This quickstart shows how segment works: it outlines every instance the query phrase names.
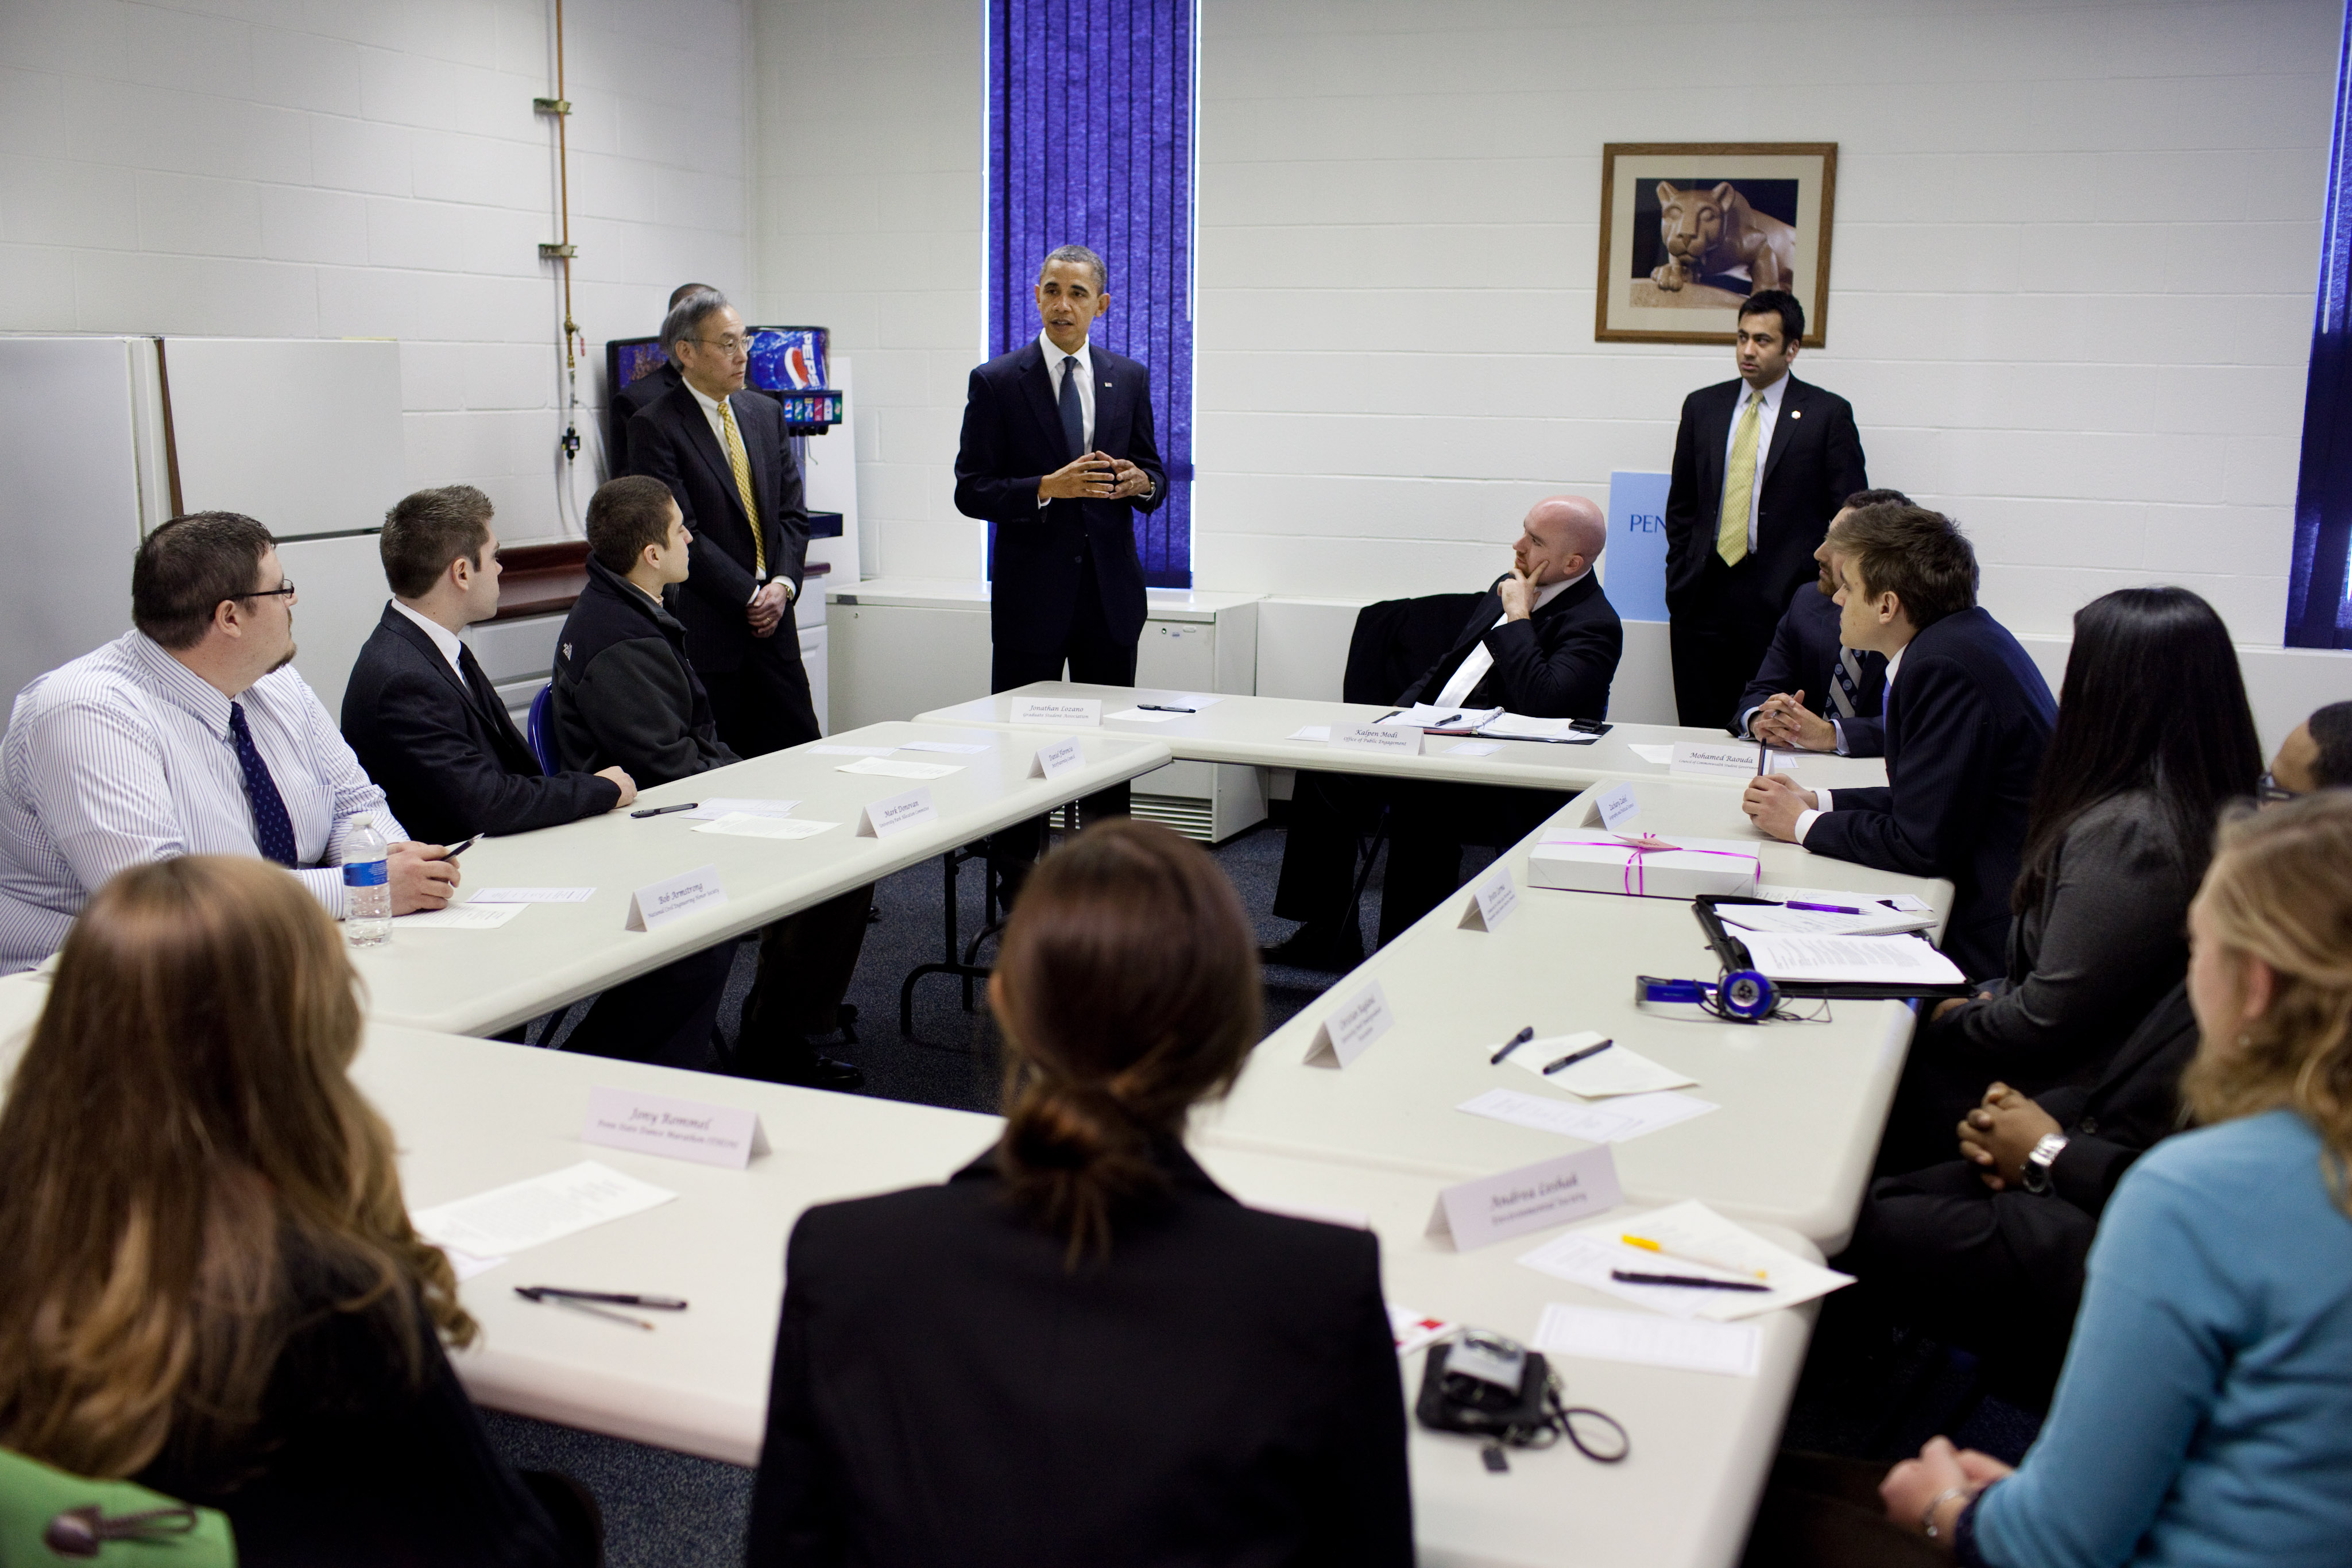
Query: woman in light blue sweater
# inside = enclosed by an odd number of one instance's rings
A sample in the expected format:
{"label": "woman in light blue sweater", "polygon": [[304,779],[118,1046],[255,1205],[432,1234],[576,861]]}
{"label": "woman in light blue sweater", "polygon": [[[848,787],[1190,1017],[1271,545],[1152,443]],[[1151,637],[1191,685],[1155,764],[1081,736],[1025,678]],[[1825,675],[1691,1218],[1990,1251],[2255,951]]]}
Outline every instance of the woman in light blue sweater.
{"label": "woman in light blue sweater", "polygon": [[2089,1258],[2085,1294],[2051,1413],[2039,1439],[2016,1469],[1939,1438],[1889,1473],[1881,1489],[1889,1521],[1951,1546],[1960,1563],[2000,1568],[2102,1568],[2119,1563],[2340,1568],[2352,1559],[2352,791],[2332,791],[2226,824],[2190,915],[2189,994],[2203,1040],[2182,1092],[2202,1129],[2166,1141],[2141,1159],[2111,1199]]}

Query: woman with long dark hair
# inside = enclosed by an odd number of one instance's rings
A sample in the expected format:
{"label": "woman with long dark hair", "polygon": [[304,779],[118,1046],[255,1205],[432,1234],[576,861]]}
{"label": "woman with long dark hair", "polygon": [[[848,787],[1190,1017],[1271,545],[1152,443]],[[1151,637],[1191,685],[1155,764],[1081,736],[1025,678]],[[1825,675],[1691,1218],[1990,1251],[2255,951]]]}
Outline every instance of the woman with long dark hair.
{"label": "woman with long dark hair", "polygon": [[572,1564],[600,1559],[593,1504],[557,1477],[519,1477],[497,1457],[441,1346],[475,1338],[445,1256],[415,1235],[404,1205],[391,1132],[346,1076],[362,1038],[354,975],[334,925],[294,879],[260,860],[190,855],[124,870],[93,895],[65,943],[49,999],[16,1071],[0,1131],[0,1445],[82,1476],[125,1479],[227,1513],[244,1565]]}
{"label": "woman with long dark hair", "polygon": [[996,1145],[945,1184],[809,1209],[792,1234],[765,1445],[755,1487],[747,1562],[754,1564],[954,1563],[965,1568],[1063,1563],[1344,1564],[1377,1568],[1412,1561],[1400,1379],[1370,1234],[1244,1208],[1214,1185],[1182,1147],[1190,1108],[1227,1091],[1257,1039],[1260,988],[1253,933],[1235,893],[1205,853],[1161,827],[1118,819],[1090,829],[1040,862],[1013,910],[989,990],[1008,1054],[1007,1119]]}
{"label": "woman with long dark hair", "polygon": [[2095,1072],[2186,971],[2185,910],[2208,862],[2214,822],[2225,802],[2254,792],[2263,762],[2235,653],[2222,621],[2200,596],[2180,588],[2117,590],[2078,611],[2054,732],[2039,773],[2012,908],[2007,977],[1972,999],[1942,1003],[1917,1040],[1890,1145],[1913,1157],[1882,1162],[1882,1169],[1906,1169],[1950,1156],[1955,1125],[1994,1085],[2028,1094]]}

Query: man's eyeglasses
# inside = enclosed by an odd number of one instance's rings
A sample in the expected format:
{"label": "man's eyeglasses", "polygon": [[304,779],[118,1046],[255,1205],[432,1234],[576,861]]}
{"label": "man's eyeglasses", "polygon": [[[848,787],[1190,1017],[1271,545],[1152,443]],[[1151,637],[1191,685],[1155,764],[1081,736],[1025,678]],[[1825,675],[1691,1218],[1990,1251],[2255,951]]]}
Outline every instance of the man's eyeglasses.
{"label": "man's eyeglasses", "polygon": [[747,354],[752,343],[752,338],[749,336],[739,338],[730,334],[716,340],[695,338],[686,340],[715,350],[730,358],[739,353]]}
{"label": "man's eyeglasses", "polygon": [[296,593],[296,586],[291,579],[283,579],[279,586],[271,590],[253,591],[235,597],[240,600],[262,597],[285,596],[289,598]]}
{"label": "man's eyeglasses", "polygon": [[2266,771],[2258,781],[2254,796],[2259,805],[2267,805],[2287,801],[2297,798],[2297,792],[2279,785],[2272,773]]}

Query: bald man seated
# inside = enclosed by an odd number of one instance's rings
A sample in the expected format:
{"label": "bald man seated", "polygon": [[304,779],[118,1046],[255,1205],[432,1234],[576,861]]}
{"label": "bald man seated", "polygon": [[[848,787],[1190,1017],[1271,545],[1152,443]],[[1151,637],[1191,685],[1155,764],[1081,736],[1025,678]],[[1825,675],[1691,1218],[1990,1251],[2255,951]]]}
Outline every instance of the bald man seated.
{"label": "bald man seated", "polygon": [[[1525,835],[1569,799],[1552,791],[1402,781],[1300,771],[1274,914],[1306,923],[1286,942],[1265,951],[1265,961],[1321,969],[1345,969],[1363,956],[1350,898],[1355,876],[1357,827],[1388,805],[1390,849],[1379,936],[1383,943],[1458,888],[1465,843],[1507,844]],[[1500,707],[1528,716],[1602,719],[1622,651],[1622,624],[1591,569],[1607,542],[1607,520],[1594,501],[1561,495],[1542,500],[1527,515],[1507,570],[1473,611],[1448,653],[1394,698],[1399,706],[1421,702],[1467,709]]]}

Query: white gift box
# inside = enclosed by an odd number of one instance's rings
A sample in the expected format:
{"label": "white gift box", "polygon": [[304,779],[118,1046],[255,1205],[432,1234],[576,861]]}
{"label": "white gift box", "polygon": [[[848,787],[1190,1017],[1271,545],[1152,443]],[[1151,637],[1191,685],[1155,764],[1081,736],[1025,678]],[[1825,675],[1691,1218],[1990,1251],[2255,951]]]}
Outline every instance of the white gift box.
{"label": "white gift box", "polygon": [[1753,846],[1732,841],[1679,838],[1646,847],[1614,834],[1596,831],[1559,832],[1542,841],[1530,852],[1528,881],[1534,887],[1686,900],[1702,894],[1754,894],[1761,870]]}

